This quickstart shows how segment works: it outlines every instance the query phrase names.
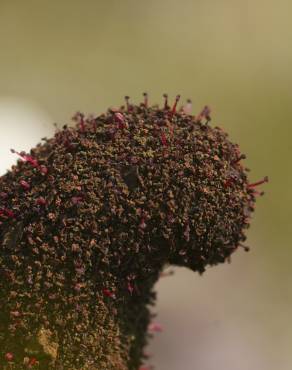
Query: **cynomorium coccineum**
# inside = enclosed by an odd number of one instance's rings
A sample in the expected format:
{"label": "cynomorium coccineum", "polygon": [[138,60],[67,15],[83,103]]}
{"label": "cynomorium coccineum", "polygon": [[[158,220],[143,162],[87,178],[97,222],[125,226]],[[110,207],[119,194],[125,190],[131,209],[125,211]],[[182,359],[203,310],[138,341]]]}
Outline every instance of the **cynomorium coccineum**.
{"label": "cynomorium coccineum", "polygon": [[236,144],[230,142],[227,135],[220,127],[210,127],[210,110],[206,106],[198,116],[190,115],[190,102],[177,111],[178,95],[173,106],[168,105],[167,94],[163,107],[148,106],[148,96],[144,93],[144,102],[139,105],[131,105],[128,96],[124,107],[109,109],[106,114],[86,118],[79,112],[75,115],[76,127],[65,126],[50,139],[46,139],[29,153],[12,151],[20,156],[18,163],[0,179],[0,363],[3,369],[61,369],[136,370],[141,366],[151,318],[149,308],[155,301],[154,285],[166,264],[185,266],[201,274],[207,266],[225,262],[245,239],[244,231],[249,225],[249,221],[258,192],[254,189],[259,183],[250,184],[241,161],[244,157]]}

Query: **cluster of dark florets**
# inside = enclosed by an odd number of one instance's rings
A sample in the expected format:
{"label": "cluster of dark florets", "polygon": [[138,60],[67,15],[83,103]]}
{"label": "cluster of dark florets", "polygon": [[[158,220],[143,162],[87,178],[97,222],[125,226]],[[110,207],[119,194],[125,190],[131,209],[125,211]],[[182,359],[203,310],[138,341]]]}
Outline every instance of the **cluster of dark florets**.
{"label": "cluster of dark florets", "polygon": [[86,117],[79,111],[74,117],[75,127],[64,126],[50,139],[44,138],[42,143],[28,153],[12,151],[21,158],[0,180],[0,363],[2,368],[77,369],[138,369],[143,358],[143,349],[147,340],[147,330],[151,317],[148,306],[154,303],[155,295],[152,288],[166,264],[185,266],[202,273],[207,266],[224,262],[245,240],[244,230],[248,227],[256,196],[255,184],[249,184],[246,170],[240,161],[244,158],[237,145],[230,142],[227,135],[220,127],[210,127],[210,110],[207,106],[196,117],[190,114],[190,102],[177,111],[178,97],[170,108],[166,94],[164,107],[148,106],[148,97],[145,93],[145,101],[139,105],[132,105],[126,96],[126,105],[96,117]]}

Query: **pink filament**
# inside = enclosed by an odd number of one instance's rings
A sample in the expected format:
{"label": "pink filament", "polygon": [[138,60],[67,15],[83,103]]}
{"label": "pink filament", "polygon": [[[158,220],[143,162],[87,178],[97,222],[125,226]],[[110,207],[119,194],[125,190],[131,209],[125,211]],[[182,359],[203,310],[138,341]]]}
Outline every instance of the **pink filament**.
{"label": "pink filament", "polygon": [[248,187],[251,188],[258,186],[264,183],[268,182],[268,178],[266,175],[263,179],[257,182],[249,184]]}
{"label": "pink filament", "polygon": [[174,115],[176,111],[178,100],[179,102],[180,96],[181,95],[177,95],[173,106],[172,108],[171,115]]}

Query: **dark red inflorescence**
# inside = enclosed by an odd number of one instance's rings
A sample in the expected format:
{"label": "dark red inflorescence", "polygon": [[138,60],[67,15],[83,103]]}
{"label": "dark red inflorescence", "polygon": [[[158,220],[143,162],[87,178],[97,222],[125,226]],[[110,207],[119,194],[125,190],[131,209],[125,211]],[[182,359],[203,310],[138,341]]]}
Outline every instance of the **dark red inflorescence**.
{"label": "dark red inflorescence", "polygon": [[153,286],[168,264],[184,266],[201,273],[209,266],[218,264],[230,259],[230,255],[243,243],[258,192],[255,188],[267,180],[249,184],[246,168],[240,163],[245,157],[220,127],[211,127],[210,108],[206,106],[197,116],[191,115],[191,101],[178,110],[179,94],[170,108],[166,93],[163,107],[149,106],[148,94],[144,92],[144,101],[139,105],[130,104],[130,97],[125,96],[126,106],[111,109],[97,117],[86,117],[78,111],[74,117],[75,127],[64,126],[50,139],[46,139],[28,153],[12,151],[20,156],[17,164],[0,179],[0,366],[4,369],[23,369],[36,367],[40,369],[60,369],[137,370],[143,363],[143,349],[151,332],[161,330],[160,324],[151,324],[151,314],[149,308],[155,301]]}

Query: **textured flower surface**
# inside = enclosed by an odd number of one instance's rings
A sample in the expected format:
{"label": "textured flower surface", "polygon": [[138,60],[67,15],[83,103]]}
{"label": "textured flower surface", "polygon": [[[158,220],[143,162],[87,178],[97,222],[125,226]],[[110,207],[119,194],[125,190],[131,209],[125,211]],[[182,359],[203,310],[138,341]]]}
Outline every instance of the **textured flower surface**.
{"label": "textured flower surface", "polygon": [[210,110],[207,106],[196,116],[190,115],[191,101],[178,110],[179,95],[170,108],[166,94],[163,108],[148,105],[148,96],[144,93],[144,102],[133,106],[127,96],[125,106],[110,109],[98,117],[86,117],[78,111],[74,117],[75,127],[64,126],[50,139],[46,138],[29,153],[12,151],[20,157],[17,164],[0,179],[0,364],[2,369],[61,369],[136,370],[143,367],[143,350],[152,331],[161,331],[159,324],[151,324],[151,314],[149,308],[156,301],[153,286],[167,265],[185,266],[202,274],[207,266],[225,262],[245,239],[244,231],[249,225],[249,221],[258,192],[254,189],[263,181],[252,184],[248,182],[246,170],[240,161],[245,158],[237,145],[230,142],[226,133],[220,127],[210,127]]}

